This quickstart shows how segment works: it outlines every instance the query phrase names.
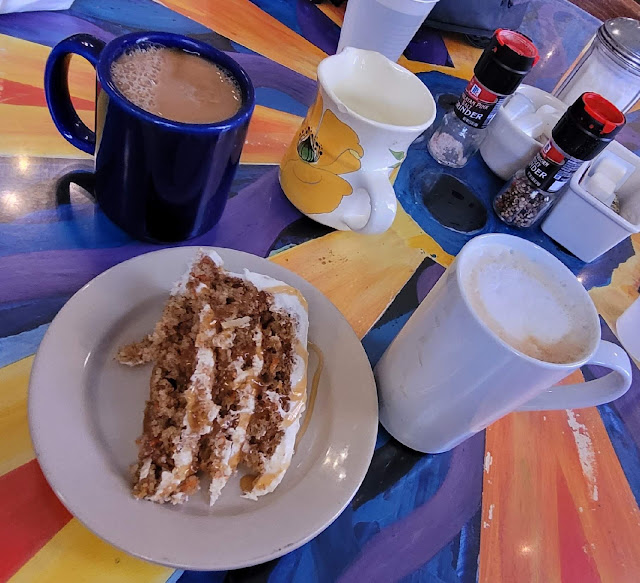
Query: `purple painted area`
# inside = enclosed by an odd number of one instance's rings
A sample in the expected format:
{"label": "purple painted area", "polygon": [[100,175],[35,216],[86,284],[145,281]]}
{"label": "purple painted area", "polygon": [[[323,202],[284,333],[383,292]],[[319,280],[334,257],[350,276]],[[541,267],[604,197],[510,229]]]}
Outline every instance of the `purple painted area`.
{"label": "purple painted area", "polygon": [[624,146],[637,154],[640,154],[640,116],[637,111],[635,112],[630,112],[626,114],[627,124],[616,137],[616,140]]}
{"label": "purple painted area", "polygon": [[[4,274],[0,290],[0,303],[16,301],[23,301],[45,297],[70,295],[97,275],[116,264],[138,255],[161,248],[153,244],[136,243],[116,248],[103,249],[38,252],[8,256],[0,258],[0,273]],[[209,245],[233,248],[265,257],[283,229],[303,215],[291,205],[282,192],[278,180],[278,170],[275,168],[265,174],[230,200],[218,225],[208,233],[180,245]],[[37,274],[38,285],[34,285],[34,274]]]}
{"label": "purple painted area", "polygon": [[41,44],[52,46],[69,36],[79,33],[87,33],[107,42],[113,39],[116,35],[80,18],[62,12],[49,11],[45,12],[29,12],[5,14],[0,16],[0,32],[5,34]]}
{"label": "purple painted area", "polygon": [[337,47],[340,34],[340,28],[314,4],[306,0],[297,0],[296,7],[296,17],[303,37],[330,55],[335,54]]}
{"label": "purple painted area", "polygon": [[445,268],[435,262],[434,264],[425,269],[420,275],[417,282],[416,287],[418,302],[422,302],[425,297],[445,271]]}
{"label": "purple painted area", "polygon": [[[42,44],[52,46],[69,36],[79,33],[91,34],[107,42],[115,38],[115,34],[105,30],[86,20],[63,12],[26,12],[0,15],[0,32]],[[315,97],[316,85],[314,81],[288,68],[260,55],[232,52],[228,54],[243,66],[250,76],[255,86],[277,89],[286,93],[301,103],[308,106],[312,104]],[[328,18],[312,4],[313,9],[325,18]]]}
{"label": "purple painted area", "polygon": [[278,167],[267,172],[253,183],[242,190],[229,202],[218,225],[210,232],[185,244],[213,245],[246,251],[263,257],[267,255],[280,233],[289,225],[303,216],[287,199],[281,189],[278,178]]}
{"label": "purple painted area", "polygon": [[235,52],[226,53],[239,63],[247,72],[255,86],[276,89],[285,93],[304,105],[309,106],[314,102],[316,91],[316,82],[265,57],[258,55]]}
{"label": "purple painted area", "polygon": [[472,518],[479,508],[481,500],[484,444],[484,432],[476,435],[454,449],[447,476],[436,494],[406,517],[383,529],[366,543],[359,555],[340,578],[338,583],[393,583],[414,572],[427,562],[457,535],[466,523]]}
{"label": "purple painted area", "polygon": [[453,64],[443,39],[441,33],[433,29],[423,27],[418,32],[408,46],[404,53],[407,58],[412,60],[436,65],[447,66],[453,66]]}
{"label": "purple painted area", "polygon": [[523,22],[519,30],[531,38],[539,50],[540,60],[526,78],[524,82],[548,91],[552,90],[564,71],[566,71],[599,26],[599,20],[574,6],[566,0],[531,0]]}

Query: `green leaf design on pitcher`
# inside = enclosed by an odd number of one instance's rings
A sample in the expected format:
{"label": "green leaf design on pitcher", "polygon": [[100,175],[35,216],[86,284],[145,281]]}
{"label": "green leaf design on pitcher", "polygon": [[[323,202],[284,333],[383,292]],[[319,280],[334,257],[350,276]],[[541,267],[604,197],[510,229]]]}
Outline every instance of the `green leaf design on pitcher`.
{"label": "green leaf design on pitcher", "polygon": [[396,151],[389,149],[391,150],[389,150],[396,160],[403,160],[405,156],[404,152],[400,151]]}
{"label": "green leaf design on pitcher", "polygon": [[300,158],[305,162],[310,163],[314,163],[318,161],[318,148],[314,138],[314,134],[310,134],[300,139],[297,147],[297,151]]}

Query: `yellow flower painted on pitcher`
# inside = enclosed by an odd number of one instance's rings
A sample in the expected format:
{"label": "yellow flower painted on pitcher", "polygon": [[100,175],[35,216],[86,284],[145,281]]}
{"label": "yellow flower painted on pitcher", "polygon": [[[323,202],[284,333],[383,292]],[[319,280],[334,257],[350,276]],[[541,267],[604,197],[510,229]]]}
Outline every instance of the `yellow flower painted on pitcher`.
{"label": "yellow flower painted on pitcher", "polygon": [[322,97],[319,93],[317,98],[287,151],[281,165],[280,181],[285,194],[298,209],[305,213],[311,214],[331,212],[337,208],[343,197],[353,193],[352,185],[339,175],[357,171],[360,167],[360,159],[365,154],[356,132],[343,122],[329,109],[323,111]]}

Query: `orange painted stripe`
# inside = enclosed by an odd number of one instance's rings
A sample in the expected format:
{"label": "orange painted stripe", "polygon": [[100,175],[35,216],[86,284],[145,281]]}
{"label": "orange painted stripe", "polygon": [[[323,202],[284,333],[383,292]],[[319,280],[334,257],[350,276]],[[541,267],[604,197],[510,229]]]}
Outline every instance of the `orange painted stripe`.
{"label": "orange painted stripe", "polygon": [[558,472],[557,481],[557,505],[559,513],[558,518],[558,537],[560,549],[560,566],[562,581],[578,581],[582,583],[599,583],[600,579],[595,563],[589,552],[590,546],[580,520],[579,511],[575,506],[565,478],[562,474]]}
{"label": "orange painted stripe", "polygon": [[[47,107],[44,89],[16,81],[4,80],[0,80],[0,103],[18,105],[31,105]],[[85,110],[93,111],[94,107],[94,102],[78,97],[72,97],[72,101],[75,108]]]}
{"label": "orange painted stripe", "polygon": [[231,2],[224,0],[162,0],[164,5],[210,28],[216,32],[248,48],[312,79],[316,79],[316,69],[319,62],[328,55],[323,51],[299,35],[259,8],[249,0],[235,0]]}
{"label": "orange painted stripe", "polygon": [[[44,82],[44,67],[51,48],[40,44],[9,36],[0,34],[0,78],[41,88]],[[93,100],[95,96],[95,71],[88,61],[77,55],[72,55],[69,71],[69,85],[71,94],[89,101]]]}
{"label": "orange painted stripe", "polygon": [[302,121],[302,118],[288,113],[258,105],[255,109],[249,127],[241,159],[241,163],[260,164],[279,164],[292,140]]}
{"label": "orange painted stripe", "polygon": [[[636,583],[640,570],[640,512],[597,409],[589,408],[572,411],[547,411],[510,414],[489,427],[486,433],[486,449],[478,583],[502,581],[572,582]],[[562,382],[580,382],[583,376],[578,371]]]}
{"label": "orange painted stripe", "polygon": [[0,580],[5,581],[36,553],[63,527],[71,520],[72,516],[59,501],[47,483],[37,462],[34,460],[0,477],[0,498],[3,502],[0,508]]}
{"label": "orange painted stripe", "polygon": [[340,6],[336,6],[329,2],[324,2],[316,5],[316,7],[319,9],[336,24],[341,27],[344,19],[346,4],[341,4]]}
{"label": "orange painted stripe", "polygon": [[[10,155],[23,154],[35,156],[43,156],[81,158],[90,157],[69,144],[58,132],[46,107],[0,104],[0,126],[3,138],[0,142],[0,155]],[[285,112],[261,106],[256,106],[249,128],[241,159],[242,163],[257,164],[279,164],[303,118]],[[93,111],[80,109],[79,114],[88,127],[93,128]]]}

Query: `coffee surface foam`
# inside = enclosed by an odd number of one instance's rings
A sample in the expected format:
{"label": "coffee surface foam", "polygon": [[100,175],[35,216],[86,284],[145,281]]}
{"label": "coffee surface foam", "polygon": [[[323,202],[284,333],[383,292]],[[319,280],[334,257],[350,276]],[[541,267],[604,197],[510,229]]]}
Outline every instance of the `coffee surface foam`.
{"label": "coffee surface foam", "polygon": [[111,66],[111,76],[114,84],[127,100],[146,111],[166,119],[186,123],[215,123],[232,117],[239,109],[242,104],[241,90],[237,82],[227,71],[206,59],[179,49],[155,46],[138,47],[120,56]]}
{"label": "coffee surface foam", "polygon": [[584,359],[591,352],[595,330],[589,305],[570,288],[567,282],[555,278],[551,270],[520,252],[501,245],[490,245],[480,249],[462,282],[473,309],[484,323],[502,340],[520,352],[539,360],[554,363],[571,363]]}

